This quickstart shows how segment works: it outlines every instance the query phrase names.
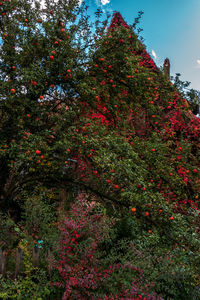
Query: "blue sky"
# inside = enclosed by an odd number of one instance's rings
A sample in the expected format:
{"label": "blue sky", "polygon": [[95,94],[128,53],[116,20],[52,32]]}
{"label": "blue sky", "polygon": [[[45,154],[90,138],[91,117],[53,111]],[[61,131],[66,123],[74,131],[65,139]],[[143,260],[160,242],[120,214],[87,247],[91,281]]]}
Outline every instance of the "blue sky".
{"label": "blue sky", "polygon": [[200,8],[200,0],[118,0],[86,0],[87,3],[94,8],[100,6],[106,11],[110,12],[119,11],[122,15],[127,23],[132,24],[138,12],[142,10],[144,14],[140,23],[140,27],[144,30],[141,34],[145,41],[144,42],[147,47],[148,52],[152,55],[152,49],[156,55],[155,61],[158,66],[162,65],[165,58],[168,57],[171,63],[171,75],[175,75],[175,73],[181,73],[181,80],[191,82],[190,87],[196,89],[200,90]]}

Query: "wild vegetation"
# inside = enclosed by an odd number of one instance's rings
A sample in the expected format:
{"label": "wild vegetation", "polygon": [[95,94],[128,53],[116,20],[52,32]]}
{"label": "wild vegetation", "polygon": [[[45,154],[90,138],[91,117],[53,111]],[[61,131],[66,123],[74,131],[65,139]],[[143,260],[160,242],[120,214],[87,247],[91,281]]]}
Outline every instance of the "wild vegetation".
{"label": "wild vegetation", "polygon": [[[178,77],[173,85],[167,77],[155,64],[136,33],[136,28],[141,12],[133,25],[128,25],[119,13],[114,14],[112,20],[102,20],[102,12],[96,11],[94,25],[89,18],[86,5],[77,1],[46,0],[46,8],[41,8],[40,1],[20,0],[0,0],[1,45],[0,62],[0,230],[0,264],[6,256],[6,272],[0,279],[0,299],[172,299],[200,299],[200,256],[199,221],[200,165],[199,161],[200,147],[200,120],[192,113],[189,99],[193,99],[194,94],[183,95]],[[23,255],[21,273],[15,274],[16,253],[19,249]],[[39,264],[35,265],[32,255],[33,248],[39,250]]]}

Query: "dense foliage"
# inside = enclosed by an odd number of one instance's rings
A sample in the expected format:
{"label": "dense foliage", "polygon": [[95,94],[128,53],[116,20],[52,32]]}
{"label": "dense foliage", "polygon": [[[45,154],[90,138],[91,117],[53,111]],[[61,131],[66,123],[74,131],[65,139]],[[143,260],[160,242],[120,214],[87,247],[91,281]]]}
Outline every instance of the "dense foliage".
{"label": "dense foliage", "polygon": [[[200,151],[200,121],[191,111],[188,102],[179,90],[178,81],[172,84],[156,65],[133,30],[135,25],[129,27],[119,13],[115,13],[109,27],[106,21],[101,21],[101,13],[97,11],[95,25],[90,23],[85,4],[74,0],[67,2],[46,0],[46,7],[41,9],[39,1],[5,1],[0,2],[1,47],[0,60],[0,195],[1,214],[0,230],[0,246],[7,255],[10,272],[0,283],[0,296],[4,299],[175,299],[198,299],[200,295],[199,213],[200,173],[199,155]],[[12,273],[15,257],[15,250],[19,246],[24,252],[24,269],[17,281],[13,281]],[[40,248],[41,268],[35,268],[32,263],[31,252],[35,244]],[[53,271],[48,269],[46,257],[51,249]]]}

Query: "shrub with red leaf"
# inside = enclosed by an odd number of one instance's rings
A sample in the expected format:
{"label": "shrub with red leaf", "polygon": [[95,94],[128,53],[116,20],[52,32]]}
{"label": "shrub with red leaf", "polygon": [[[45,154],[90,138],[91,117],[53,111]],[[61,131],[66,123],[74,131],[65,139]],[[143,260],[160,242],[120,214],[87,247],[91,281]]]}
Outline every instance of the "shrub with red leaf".
{"label": "shrub with red leaf", "polygon": [[81,193],[77,202],[72,204],[70,212],[65,218],[63,222],[59,227],[61,234],[61,240],[60,242],[61,246],[57,268],[63,280],[63,285],[65,288],[65,292],[62,299],[69,299],[69,297],[73,297],[73,299],[88,299],[92,290],[96,289],[99,277],[98,272],[98,261],[96,255],[98,242],[103,238],[103,234],[102,228],[104,224],[104,219],[102,215],[94,211],[94,202],[88,203]]}
{"label": "shrub with red leaf", "polygon": [[[56,267],[62,279],[61,282],[52,283],[58,287],[62,287],[65,289],[62,300],[71,299],[136,299],[162,299],[155,296],[147,291],[151,290],[151,284],[143,284],[143,271],[139,268],[129,262],[121,262],[120,253],[118,258],[111,261],[105,260],[102,254],[101,244],[110,237],[111,232],[114,222],[109,218],[98,212],[99,205],[94,201],[89,202],[86,194],[80,193],[75,203],[72,204],[68,214],[60,224],[59,228],[61,235],[59,257],[58,262]],[[130,245],[127,245],[127,251],[133,252]],[[130,283],[126,287],[126,283],[120,284],[121,281]],[[147,295],[143,298],[141,295]],[[123,243],[120,247],[123,247]]]}

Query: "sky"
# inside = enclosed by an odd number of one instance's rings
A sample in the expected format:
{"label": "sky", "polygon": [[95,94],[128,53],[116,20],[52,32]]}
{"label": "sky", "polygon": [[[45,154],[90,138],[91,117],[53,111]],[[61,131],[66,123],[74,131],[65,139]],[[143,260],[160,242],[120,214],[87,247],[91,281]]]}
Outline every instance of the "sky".
{"label": "sky", "polygon": [[144,43],[155,62],[160,67],[163,63],[164,59],[168,57],[170,59],[171,69],[171,75],[174,76],[176,72],[181,74],[180,80],[191,82],[190,87],[200,91],[200,0],[86,0],[86,3],[94,9],[99,7],[103,8],[104,12],[108,12],[112,14],[115,11],[119,11],[128,24],[132,24],[139,11],[143,11],[144,13],[139,25],[144,31],[140,34],[144,39]]}

